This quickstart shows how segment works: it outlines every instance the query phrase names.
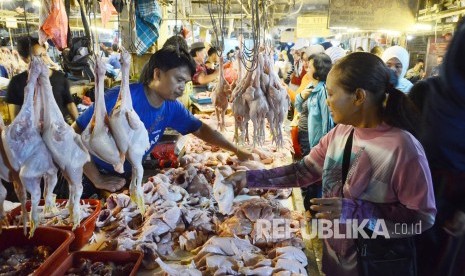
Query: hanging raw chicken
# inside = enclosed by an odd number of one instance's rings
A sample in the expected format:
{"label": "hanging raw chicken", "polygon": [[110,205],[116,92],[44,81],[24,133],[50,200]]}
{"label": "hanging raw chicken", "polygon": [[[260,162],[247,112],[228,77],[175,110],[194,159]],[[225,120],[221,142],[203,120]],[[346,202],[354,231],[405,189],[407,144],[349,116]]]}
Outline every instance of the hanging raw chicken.
{"label": "hanging raw chicken", "polygon": [[218,81],[213,89],[212,94],[212,102],[215,108],[215,112],[217,117],[218,123],[218,128],[221,132],[225,130],[225,124],[224,119],[228,106],[228,97],[231,93],[230,84],[224,79],[223,70],[223,59],[224,58],[220,57],[219,68],[219,76]]}
{"label": "hanging raw chicken", "polygon": [[42,46],[50,37],[54,44],[60,51],[67,47],[68,18],[66,12],[63,0],[44,0],[40,11],[39,20],[39,42]]}
{"label": "hanging raw chicken", "polygon": [[[83,144],[80,135],[76,134],[72,127],[66,123],[52,93],[52,87],[49,78],[49,69],[43,63],[42,68],[42,73],[38,79],[42,89],[39,91],[41,95],[44,114],[42,137],[50,152],[55,162],[62,171],[64,176],[68,183],[69,187],[69,201],[68,206],[70,214],[70,218],[73,223],[73,229],[80,225],[80,200],[83,188],[82,183],[83,166],[87,162],[91,160],[87,150]],[[46,191],[44,194],[45,201],[50,203],[53,198],[52,191]]]}
{"label": "hanging raw chicken", "polygon": [[96,84],[95,95],[94,112],[91,120],[81,135],[82,141],[89,151],[91,153],[107,163],[112,164],[115,170],[120,173],[124,172],[124,165],[125,155],[120,153],[113,137],[110,131],[108,120],[108,116],[105,104],[104,93],[104,78],[106,70],[106,67],[101,58],[96,58],[96,66],[95,70],[96,74],[95,83]]}
{"label": "hanging raw chicken", "polygon": [[137,205],[142,215],[145,213],[145,209],[142,186],[143,169],[142,164],[142,160],[145,153],[149,148],[150,144],[147,131],[143,123],[133,108],[129,85],[129,73],[131,58],[130,54],[124,49],[122,49],[121,57],[122,63],[121,69],[122,75],[122,82],[120,87],[120,91],[117,102],[111,114],[109,122],[113,136],[120,152],[124,154],[132,166],[132,174],[130,186],[129,186],[131,198]]}
{"label": "hanging raw chicken", "polygon": [[[41,107],[34,104],[34,96],[35,90],[43,89],[42,85],[38,82],[38,78],[41,73],[41,61],[37,58],[33,58],[29,71],[29,76],[25,91],[25,97],[23,105],[18,115],[15,119],[2,133],[2,141],[9,162],[13,170],[19,173],[19,176],[22,186],[16,188],[17,193],[22,205],[24,214],[26,199],[26,191],[31,194],[30,233],[32,237],[38,224],[38,209],[41,193],[40,183],[43,177],[46,189],[53,190],[56,184],[57,178],[57,169],[53,162],[52,157],[43,140],[40,134],[37,115],[41,112],[35,111]],[[23,218],[25,232],[26,230],[26,223]],[[53,206],[46,206],[47,209]]]}

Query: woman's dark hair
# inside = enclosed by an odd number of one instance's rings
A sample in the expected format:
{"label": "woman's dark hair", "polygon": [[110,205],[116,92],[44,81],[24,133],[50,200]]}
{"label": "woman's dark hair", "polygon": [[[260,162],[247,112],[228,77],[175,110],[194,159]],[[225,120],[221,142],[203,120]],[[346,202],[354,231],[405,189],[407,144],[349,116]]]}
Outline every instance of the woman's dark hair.
{"label": "woman's dark hair", "polygon": [[[429,83],[433,83],[425,80],[421,80],[417,82],[416,82],[412,88],[411,89],[408,95],[409,99],[414,103],[418,110],[422,113],[424,109],[427,97],[430,95],[430,91],[432,90]],[[436,77],[431,77],[434,78],[438,78]],[[436,90],[439,91],[441,90]]]}
{"label": "woman's dark hair", "polygon": [[332,61],[330,57],[326,54],[324,53],[320,53],[318,54],[314,54],[310,56],[308,60],[313,60],[313,66],[315,69],[315,71],[312,77],[317,80],[322,81],[326,81],[327,76],[332,67]]}
{"label": "woman's dark hair", "polygon": [[[388,124],[408,131],[415,136],[417,135],[417,128],[419,125],[419,113],[416,107],[404,93],[394,88],[390,81],[390,70],[380,58],[374,54],[363,52],[355,52],[341,59],[334,65],[333,70],[339,71],[339,77],[338,82],[344,89],[350,93],[355,93],[356,89],[360,88],[365,90],[373,95],[375,103],[378,106],[384,121]],[[386,93],[388,96],[385,108],[382,107],[386,98]]]}
{"label": "woman's dark hair", "polygon": [[16,48],[20,56],[26,59],[30,56],[31,48],[36,45],[40,45],[39,42],[38,38],[30,37],[31,36],[26,36],[18,39]]}
{"label": "woman's dark hair", "polygon": [[175,68],[183,67],[184,66],[188,68],[190,72],[191,76],[193,76],[196,70],[195,63],[193,59],[185,49],[181,48],[177,49],[177,47],[170,45],[167,46],[162,48],[153,54],[149,60],[144,66],[140,75],[139,82],[145,84],[143,85],[148,85],[153,78],[153,73],[156,67],[157,68],[165,72]]}
{"label": "woman's dark hair", "polygon": [[208,51],[207,52],[208,56],[210,56],[216,53],[217,54],[218,52],[216,48],[214,47],[210,47]]}
{"label": "woman's dark hair", "polygon": [[379,46],[374,46],[370,51],[370,53],[377,55],[382,55],[383,51],[383,50],[384,49]]}
{"label": "woman's dark hair", "polygon": [[163,47],[169,46],[169,45],[181,48],[185,49],[186,52],[188,52],[188,46],[186,41],[183,37],[176,35],[174,35],[167,39],[163,45]]}

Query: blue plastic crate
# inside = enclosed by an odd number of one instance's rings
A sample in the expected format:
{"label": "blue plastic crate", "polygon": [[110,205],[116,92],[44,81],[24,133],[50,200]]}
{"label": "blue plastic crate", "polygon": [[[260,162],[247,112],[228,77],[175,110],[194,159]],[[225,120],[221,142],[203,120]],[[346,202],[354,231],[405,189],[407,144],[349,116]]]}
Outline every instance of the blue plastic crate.
{"label": "blue plastic crate", "polygon": [[193,102],[201,104],[211,104],[212,102],[212,101],[211,97],[205,98],[197,99],[194,94],[190,94],[190,98]]}

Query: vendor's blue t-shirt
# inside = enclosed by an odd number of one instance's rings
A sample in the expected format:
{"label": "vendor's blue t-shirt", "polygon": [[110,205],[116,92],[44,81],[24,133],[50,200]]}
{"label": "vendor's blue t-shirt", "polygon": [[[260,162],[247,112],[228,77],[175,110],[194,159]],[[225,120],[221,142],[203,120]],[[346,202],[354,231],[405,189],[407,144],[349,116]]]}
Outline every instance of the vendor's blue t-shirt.
{"label": "vendor's blue t-shirt", "polygon": [[[197,131],[201,127],[202,123],[199,119],[195,118],[181,103],[177,101],[167,100],[158,108],[151,106],[145,94],[143,85],[139,83],[129,85],[134,109],[144,124],[149,134],[150,148],[146,153],[146,155],[152,150],[163,134],[166,126],[174,129],[183,135]],[[115,87],[105,93],[105,101],[108,114],[110,114],[117,100],[120,89],[120,87]],[[90,121],[94,111],[94,105],[92,105],[77,118],[76,122],[80,129],[84,130]],[[99,169],[103,169],[109,172],[116,173],[111,165],[94,156],[91,157]],[[127,160],[124,165],[125,176],[129,176],[131,171],[131,166]]]}

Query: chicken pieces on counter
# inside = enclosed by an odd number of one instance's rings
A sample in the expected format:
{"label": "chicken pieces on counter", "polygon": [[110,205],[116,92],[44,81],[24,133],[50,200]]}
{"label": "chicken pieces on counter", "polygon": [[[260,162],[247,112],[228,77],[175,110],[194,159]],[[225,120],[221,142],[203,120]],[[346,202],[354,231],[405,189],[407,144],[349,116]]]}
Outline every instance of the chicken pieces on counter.
{"label": "chicken pieces on counter", "polygon": [[[301,271],[307,264],[306,258],[302,258],[303,241],[299,231],[281,239],[271,238],[259,231],[259,221],[278,218],[298,223],[304,217],[283,207],[272,196],[268,199],[256,197],[243,201],[229,200],[229,212],[222,212],[224,207],[221,200],[214,200],[215,190],[223,177],[235,171],[231,166],[225,165],[216,166],[215,170],[199,163],[188,163],[183,167],[168,169],[150,178],[143,186],[146,210],[142,217],[138,216],[137,208],[127,195],[115,194],[109,197],[106,206],[101,212],[96,225],[107,239],[115,239],[117,243],[112,246],[120,250],[140,250],[144,252],[143,264],[145,268],[162,270],[168,275],[180,275],[181,270],[186,275],[219,275],[223,273],[234,275],[267,275],[289,271],[306,275],[305,269]],[[213,189],[191,189],[191,186],[197,186],[199,178]],[[294,268],[285,267],[287,259],[293,259],[296,263]],[[186,260],[186,251],[191,257]],[[199,157],[193,156],[191,162]],[[288,250],[293,253],[284,254]],[[202,196],[205,191],[210,192]]]}

